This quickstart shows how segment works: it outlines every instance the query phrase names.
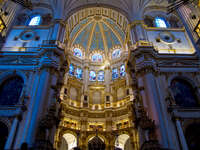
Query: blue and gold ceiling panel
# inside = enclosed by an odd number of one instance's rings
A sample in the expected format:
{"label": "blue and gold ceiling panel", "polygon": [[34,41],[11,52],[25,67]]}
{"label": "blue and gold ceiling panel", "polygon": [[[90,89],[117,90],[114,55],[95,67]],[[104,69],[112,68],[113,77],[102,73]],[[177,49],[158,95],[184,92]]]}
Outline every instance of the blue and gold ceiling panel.
{"label": "blue and gold ceiling panel", "polygon": [[87,27],[86,26],[84,30],[81,31],[83,32],[80,32],[78,36],[76,38],[73,44],[78,44],[84,47],[84,49],[87,49],[88,44],[88,40],[90,35],[92,31],[91,29],[94,23],[93,21],[92,23],[90,23]]}
{"label": "blue and gold ceiling panel", "polygon": [[111,19],[105,18],[107,19],[104,19],[106,23],[110,24],[112,27],[113,28],[118,32],[123,40],[124,42],[125,38],[125,35],[123,31],[117,26],[119,25],[116,25]]}
{"label": "blue and gold ceiling panel", "polygon": [[103,36],[100,30],[99,23],[97,23],[95,29],[93,33],[92,40],[90,48],[90,50],[104,50]]}
{"label": "blue and gold ceiling panel", "polygon": [[105,36],[107,42],[107,46],[109,50],[110,49],[116,45],[121,45],[120,41],[119,40],[115,34],[114,34],[110,28],[108,28],[108,26],[103,23],[103,25]]}
{"label": "blue and gold ceiling panel", "polygon": [[92,52],[93,51],[97,50],[104,51],[106,56],[108,56],[108,54],[112,48],[117,46],[122,48],[124,47],[125,35],[124,31],[120,28],[120,24],[119,26],[114,20],[108,18],[108,17],[97,14],[93,16],[92,16],[87,19],[83,19],[80,23],[75,26],[74,27],[70,35],[70,40],[71,38],[70,44],[73,44],[70,46],[79,45],[85,49],[86,56]]}

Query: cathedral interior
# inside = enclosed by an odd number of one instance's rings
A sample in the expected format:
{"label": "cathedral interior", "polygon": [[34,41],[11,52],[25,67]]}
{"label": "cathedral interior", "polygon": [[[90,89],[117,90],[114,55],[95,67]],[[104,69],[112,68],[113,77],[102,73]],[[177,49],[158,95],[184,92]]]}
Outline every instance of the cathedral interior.
{"label": "cathedral interior", "polygon": [[200,150],[200,42],[200,0],[195,0],[0,0],[0,107],[0,149],[5,150],[116,150]]}

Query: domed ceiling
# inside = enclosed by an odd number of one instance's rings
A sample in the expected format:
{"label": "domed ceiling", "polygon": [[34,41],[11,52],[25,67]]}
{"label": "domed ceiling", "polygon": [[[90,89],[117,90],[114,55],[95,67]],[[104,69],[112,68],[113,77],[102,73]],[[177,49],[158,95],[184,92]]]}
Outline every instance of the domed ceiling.
{"label": "domed ceiling", "polygon": [[[69,47],[77,47],[81,49],[85,54],[86,55],[95,51],[105,52],[106,53],[105,57],[110,52],[117,48],[125,49],[125,44],[127,40],[128,27],[128,23],[127,19],[118,12],[104,8],[93,8],[92,11],[88,8],[88,9],[81,11],[83,12],[78,12],[68,19],[68,41]],[[92,12],[92,15],[89,14],[89,12]]]}
{"label": "domed ceiling", "polygon": [[123,47],[123,44],[125,36],[124,34],[116,24],[111,20],[107,18],[103,18],[102,16],[95,16],[95,17],[88,19],[83,20],[81,23],[76,26],[70,35],[70,38],[73,39],[72,45],[79,45],[85,49],[83,50],[91,50],[89,51],[98,50],[109,50],[115,47],[116,46]]}

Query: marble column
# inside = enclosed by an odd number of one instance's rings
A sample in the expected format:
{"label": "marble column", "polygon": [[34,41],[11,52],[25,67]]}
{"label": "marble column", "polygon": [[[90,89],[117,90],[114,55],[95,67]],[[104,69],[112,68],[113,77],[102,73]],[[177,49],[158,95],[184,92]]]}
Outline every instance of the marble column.
{"label": "marble column", "polygon": [[137,43],[139,41],[147,41],[147,35],[146,31],[143,26],[143,21],[142,20],[139,20],[132,22],[131,27],[131,32],[133,36],[132,39],[136,40],[133,42]]}
{"label": "marble column", "polygon": [[9,134],[8,138],[7,139],[5,146],[5,149],[12,149],[12,145],[15,135],[17,128],[17,126],[19,122],[18,118],[16,117],[13,121]]}
{"label": "marble column", "polygon": [[180,141],[182,149],[183,150],[188,150],[188,148],[186,140],[182,129],[180,120],[178,119],[176,119],[176,126],[178,133],[178,134]]}
{"label": "marble column", "polygon": [[110,71],[111,73],[110,68],[110,67],[105,67],[104,71],[105,70],[104,78],[105,78],[106,92],[109,93],[110,91],[110,87],[111,75]]}
{"label": "marble column", "polygon": [[35,105],[34,105],[32,113],[30,119],[31,117],[28,130],[27,135],[25,139],[25,140],[28,144],[32,145],[34,141],[34,137],[37,127],[38,119],[42,116],[43,108],[44,103],[48,89],[48,86],[50,82],[50,70],[49,68],[45,68],[41,70],[41,72],[40,77],[36,93],[34,100],[35,100]]}
{"label": "marble column", "polygon": [[89,68],[87,64],[85,67],[84,65],[84,74],[83,79],[84,77],[83,81],[84,79],[84,92],[85,94],[88,90],[89,80]]}
{"label": "marble column", "polygon": [[166,135],[165,125],[163,119],[164,116],[163,115],[161,110],[161,106],[159,104],[160,98],[159,100],[158,92],[158,88],[156,84],[156,79],[154,73],[153,75],[153,70],[147,70],[144,76],[144,90],[147,97],[147,103],[148,107],[147,109],[149,113],[150,118],[155,121],[156,126],[160,126],[159,127],[156,131],[158,138],[158,139],[164,147],[168,147],[167,134]]}

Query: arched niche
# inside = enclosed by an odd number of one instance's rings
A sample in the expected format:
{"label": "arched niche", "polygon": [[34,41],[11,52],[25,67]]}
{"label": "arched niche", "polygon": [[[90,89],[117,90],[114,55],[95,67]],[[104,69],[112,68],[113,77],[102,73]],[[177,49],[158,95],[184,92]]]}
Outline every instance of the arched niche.
{"label": "arched niche", "polygon": [[21,96],[24,84],[24,80],[19,76],[12,76],[8,78],[1,83],[0,88],[0,105],[5,106],[10,106],[15,105],[19,103],[20,96]]}
{"label": "arched niche", "polygon": [[104,141],[101,137],[97,136],[90,138],[88,142],[88,150],[105,150],[106,146],[105,142]]}
{"label": "arched niche", "polygon": [[62,140],[61,145],[59,150],[73,150],[76,146],[77,148],[77,139],[74,135],[70,133],[66,133],[65,135],[64,133]]}
{"label": "arched niche", "polygon": [[181,78],[176,78],[172,80],[171,83],[170,87],[173,94],[174,99],[177,106],[184,107],[198,107],[199,105],[199,104],[196,93],[194,88],[188,81]]}
{"label": "arched niche", "polygon": [[122,134],[120,135],[119,135],[115,141],[115,149],[118,150],[132,150],[133,148],[131,146],[130,140],[130,136],[126,134]]}

